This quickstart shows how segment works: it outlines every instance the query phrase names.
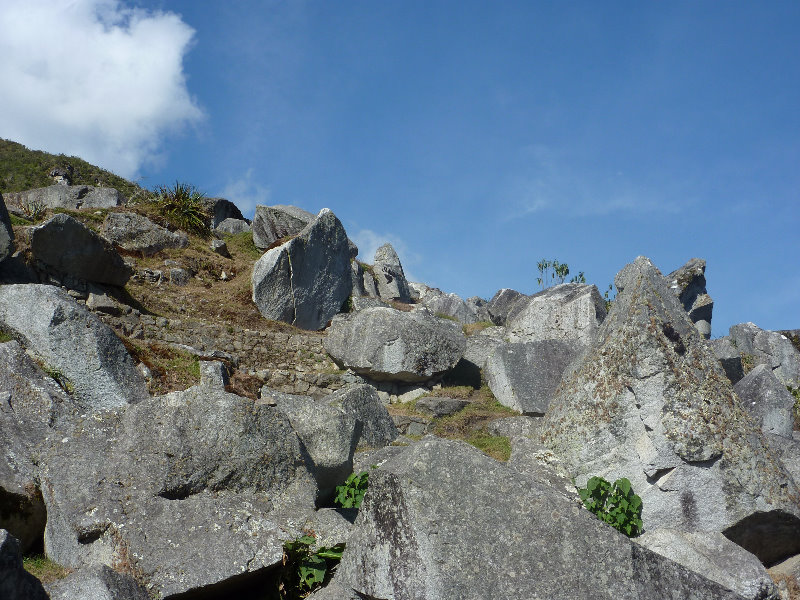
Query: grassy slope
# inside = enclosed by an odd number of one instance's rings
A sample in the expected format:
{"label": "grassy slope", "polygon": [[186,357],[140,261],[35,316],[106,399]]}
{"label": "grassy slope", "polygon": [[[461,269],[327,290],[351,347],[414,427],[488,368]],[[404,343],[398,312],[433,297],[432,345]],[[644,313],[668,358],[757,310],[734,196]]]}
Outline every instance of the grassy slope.
{"label": "grassy slope", "polygon": [[92,185],[116,188],[129,198],[142,188],[138,185],[76,157],[52,154],[27,148],[21,144],[0,138],[0,193],[15,192],[52,185],[55,181],[48,175],[54,167],[73,166],[72,183],[76,185]]}

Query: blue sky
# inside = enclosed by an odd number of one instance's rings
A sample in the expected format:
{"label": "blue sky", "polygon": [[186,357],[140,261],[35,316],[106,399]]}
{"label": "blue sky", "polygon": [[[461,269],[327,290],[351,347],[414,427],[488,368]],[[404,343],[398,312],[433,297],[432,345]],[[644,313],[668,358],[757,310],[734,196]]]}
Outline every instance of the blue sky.
{"label": "blue sky", "polygon": [[[724,335],[730,325],[750,320],[765,329],[800,328],[800,2],[516,2],[424,1],[317,2],[50,0],[36,22],[56,16],[61,25],[43,45],[34,28],[0,44],[8,65],[0,69],[9,90],[14,80],[33,80],[22,101],[0,100],[0,134],[35,148],[80,155],[150,187],[179,180],[193,183],[209,195],[225,195],[251,216],[255,204],[295,204],[313,212],[328,206],[339,217],[369,263],[378,244],[393,242],[411,278],[459,295],[490,298],[499,287],[534,293],[539,259],[560,259],[604,291],[619,269],[640,254],[650,257],[665,274],[696,256],[707,259],[708,290],[715,302],[712,336]],[[66,23],[94,45],[57,44]],[[56,98],[72,97],[70,105],[57,101],[61,121],[42,120]],[[40,4],[26,0],[6,0],[23,16]]]}

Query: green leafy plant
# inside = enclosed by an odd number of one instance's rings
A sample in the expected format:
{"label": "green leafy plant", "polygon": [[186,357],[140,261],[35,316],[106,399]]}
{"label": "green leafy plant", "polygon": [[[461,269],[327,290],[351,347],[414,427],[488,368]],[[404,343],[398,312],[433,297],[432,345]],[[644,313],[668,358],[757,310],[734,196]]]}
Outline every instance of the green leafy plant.
{"label": "green leafy plant", "polygon": [[569,268],[567,264],[563,264],[556,260],[543,259],[536,264],[540,275],[536,282],[544,289],[556,284],[562,284],[569,274]]}
{"label": "green leafy plant", "polygon": [[42,219],[45,216],[47,208],[42,202],[35,200],[29,200],[22,201],[20,208],[27,219],[35,223]]}
{"label": "green leafy plant", "polygon": [[336,487],[336,495],[334,499],[334,503],[343,508],[359,508],[367,491],[369,474],[366,470],[357,474],[353,473],[347,478],[344,484]]}
{"label": "green leafy plant", "polygon": [[615,298],[615,294],[613,298],[611,296],[613,289],[613,284],[610,284],[604,294],[605,306],[607,312],[609,311],[612,305]]}
{"label": "green leafy plant", "polygon": [[630,481],[626,478],[620,478],[612,484],[603,478],[595,476],[588,480],[586,488],[579,488],[578,492],[585,507],[602,521],[608,524],[629,537],[634,537],[640,533],[643,525],[641,518],[642,506],[642,499],[633,492]]}
{"label": "green leafy plant", "polygon": [[161,186],[156,189],[156,196],[154,201],[167,221],[175,227],[203,237],[210,235],[210,231],[208,222],[209,216],[202,202],[205,195],[189,184],[176,181],[173,187]]}
{"label": "green leafy plant", "polygon": [[330,580],[333,571],[340,561],[346,544],[341,543],[331,547],[320,547],[316,552],[311,551],[315,541],[314,535],[305,535],[295,540],[287,541],[284,545],[283,567],[277,581],[278,598],[292,600],[304,598]]}

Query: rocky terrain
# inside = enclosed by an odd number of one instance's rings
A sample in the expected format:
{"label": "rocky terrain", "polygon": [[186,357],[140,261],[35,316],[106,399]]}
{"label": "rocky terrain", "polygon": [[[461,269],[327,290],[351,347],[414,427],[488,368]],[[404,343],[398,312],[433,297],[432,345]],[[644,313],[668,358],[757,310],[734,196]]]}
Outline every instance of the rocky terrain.
{"label": "rocky terrain", "polygon": [[[406,279],[400,258],[388,243],[365,263],[333,210],[259,205],[251,223],[226,199],[173,199],[99,185],[70,185],[69,171],[59,168],[52,186],[2,193],[0,208],[0,599],[291,598],[307,596],[285,586],[293,542],[311,534],[315,548],[345,544],[341,560],[309,598],[351,600],[548,598],[790,600],[800,598],[800,331],[763,331],[750,322],[732,327],[728,335],[711,339],[713,302],[707,291],[704,260],[695,258],[666,276],[644,256],[619,267],[614,302],[607,302],[593,285],[567,282],[530,295],[503,288],[492,299],[462,298]],[[627,537],[586,510],[577,491],[594,477],[628,480],[642,501],[640,536]],[[349,475],[368,471],[368,489],[359,508],[337,508],[333,497]],[[173,205],[178,204],[186,227],[176,226]]]}

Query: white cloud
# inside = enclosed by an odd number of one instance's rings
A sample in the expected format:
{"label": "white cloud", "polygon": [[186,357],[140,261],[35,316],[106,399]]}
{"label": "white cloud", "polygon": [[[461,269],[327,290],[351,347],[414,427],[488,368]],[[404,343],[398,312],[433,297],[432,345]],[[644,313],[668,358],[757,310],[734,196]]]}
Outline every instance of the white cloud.
{"label": "white cloud", "polygon": [[255,210],[256,205],[266,205],[269,203],[270,191],[268,187],[256,181],[253,181],[253,169],[251,168],[246,172],[244,176],[237,180],[228,182],[221,194],[221,196],[233,202],[241,210],[242,214],[248,218],[252,218]]}
{"label": "white cloud", "polygon": [[164,136],[202,119],[204,113],[188,92],[183,71],[183,58],[190,46],[194,32],[177,14],[128,8],[119,0],[4,0],[0,18],[0,79],[6,83],[0,99],[0,137],[20,142],[32,148],[76,155],[126,177],[134,177],[143,163],[158,161]]}

